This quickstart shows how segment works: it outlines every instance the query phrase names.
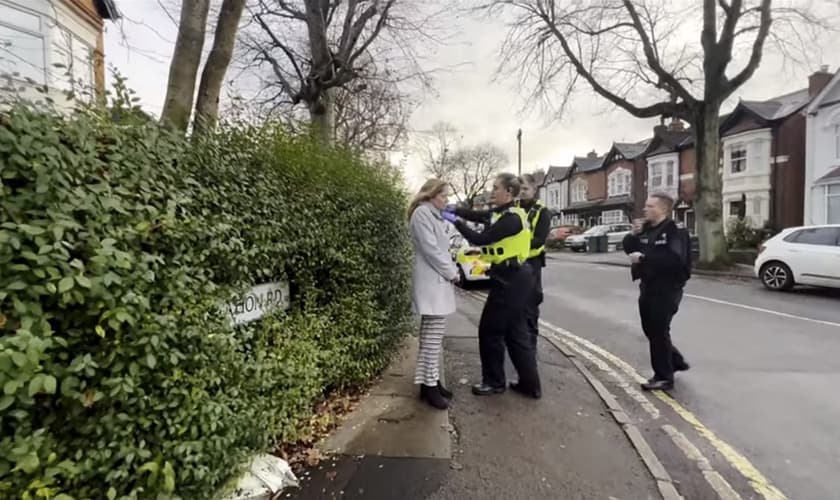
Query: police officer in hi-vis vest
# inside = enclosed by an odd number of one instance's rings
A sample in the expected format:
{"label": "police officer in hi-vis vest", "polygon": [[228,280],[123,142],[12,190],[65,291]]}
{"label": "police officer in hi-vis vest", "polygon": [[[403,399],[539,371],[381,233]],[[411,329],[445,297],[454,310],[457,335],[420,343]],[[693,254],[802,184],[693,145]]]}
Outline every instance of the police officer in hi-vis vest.
{"label": "police officer in hi-vis vest", "polygon": [[444,218],[450,221],[471,244],[482,247],[482,257],[491,264],[488,274],[491,279],[491,286],[479,324],[479,348],[482,367],[482,382],[472,387],[473,393],[481,396],[502,393],[506,388],[504,364],[506,346],[519,377],[518,382],[510,384],[511,389],[532,398],[541,398],[541,387],[536,362],[536,353],[527,328],[526,311],[534,284],[533,268],[526,263],[530,253],[531,239],[526,212],[517,206],[515,200],[520,190],[520,182],[515,175],[504,173],[495,178],[491,195],[492,210],[488,227],[482,232],[473,231],[460,217],[478,222],[486,222],[486,212],[477,212],[467,209],[450,209],[444,212]]}
{"label": "police officer in hi-vis vest", "polygon": [[519,206],[526,211],[528,224],[531,232],[531,240],[529,256],[527,262],[534,270],[534,287],[526,311],[526,321],[533,345],[536,350],[539,331],[539,308],[543,300],[542,277],[542,268],[546,266],[545,245],[550,228],[551,215],[547,208],[537,197],[537,186],[532,174],[524,174],[521,179],[521,189]]}

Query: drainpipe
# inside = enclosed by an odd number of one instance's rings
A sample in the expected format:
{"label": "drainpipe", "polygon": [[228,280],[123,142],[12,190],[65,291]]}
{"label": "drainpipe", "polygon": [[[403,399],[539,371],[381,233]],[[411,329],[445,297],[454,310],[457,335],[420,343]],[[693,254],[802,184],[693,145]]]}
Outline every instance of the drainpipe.
{"label": "drainpipe", "polygon": [[772,228],[781,227],[781,224],[776,219],[776,199],[777,193],[776,191],[778,172],[777,158],[778,154],[778,124],[774,124],[771,129],[771,138],[772,142],[771,149],[771,171],[769,197],[769,213],[768,222]]}

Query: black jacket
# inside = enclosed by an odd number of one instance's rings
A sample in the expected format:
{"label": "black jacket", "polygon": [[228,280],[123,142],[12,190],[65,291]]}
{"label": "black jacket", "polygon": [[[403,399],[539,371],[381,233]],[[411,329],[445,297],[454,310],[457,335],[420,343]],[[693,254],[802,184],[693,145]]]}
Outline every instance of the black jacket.
{"label": "black jacket", "polygon": [[657,226],[652,226],[646,223],[639,235],[629,234],[624,238],[623,245],[625,253],[641,252],[643,256],[639,264],[635,264],[630,268],[633,280],[641,280],[642,291],[666,291],[682,288],[690,277],[691,264],[690,241],[687,232],[678,228],[673,220],[668,219]]}

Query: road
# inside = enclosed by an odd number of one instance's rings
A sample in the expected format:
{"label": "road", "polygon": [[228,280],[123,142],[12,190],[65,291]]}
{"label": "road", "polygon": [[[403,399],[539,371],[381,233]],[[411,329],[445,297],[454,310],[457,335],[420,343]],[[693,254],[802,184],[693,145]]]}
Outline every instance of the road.
{"label": "road", "polygon": [[689,487],[697,482],[696,457],[671,434],[676,431],[695,447],[728,484],[714,491],[729,491],[737,498],[840,499],[840,323],[840,293],[806,290],[785,294],[767,292],[756,282],[695,278],[689,282],[681,309],[673,324],[673,339],[693,366],[690,372],[678,374],[673,406],[660,396],[637,394],[632,374],[650,376],[647,342],[640,330],[636,305],[637,287],[629,281],[629,269],[560,259],[551,260],[544,272],[545,299],[541,315],[548,325],[556,326],[590,363],[601,366],[600,374],[645,428],[646,436],[675,480],[685,482],[682,494],[688,498],[706,497],[706,493],[685,494],[689,491],[713,491]]}

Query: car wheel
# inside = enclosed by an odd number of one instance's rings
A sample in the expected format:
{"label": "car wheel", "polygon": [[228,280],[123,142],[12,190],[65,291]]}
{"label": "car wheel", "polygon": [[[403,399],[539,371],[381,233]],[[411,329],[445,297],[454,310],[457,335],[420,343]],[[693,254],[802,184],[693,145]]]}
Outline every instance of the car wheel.
{"label": "car wheel", "polygon": [[786,291],[791,289],[794,285],[793,275],[791,269],[783,263],[775,261],[766,263],[760,270],[760,275],[762,283],[767,289],[775,291]]}

